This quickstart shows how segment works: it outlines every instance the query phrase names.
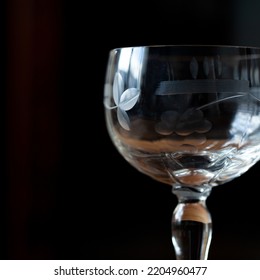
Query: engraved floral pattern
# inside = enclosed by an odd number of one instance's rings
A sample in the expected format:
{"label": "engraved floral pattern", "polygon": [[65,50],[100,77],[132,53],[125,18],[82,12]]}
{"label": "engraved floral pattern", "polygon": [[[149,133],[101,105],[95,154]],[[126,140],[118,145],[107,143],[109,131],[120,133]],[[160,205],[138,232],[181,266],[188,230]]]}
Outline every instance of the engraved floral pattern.
{"label": "engraved floral pattern", "polygon": [[114,78],[113,87],[113,99],[116,105],[117,110],[117,114],[118,120],[120,124],[124,129],[129,130],[130,130],[130,121],[128,115],[126,111],[127,111],[133,108],[137,101],[140,94],[140,90],[136,88],[131,88],[125,89],[124,81],[120,73],[117,72]]}
{"label": "engraved floral pattern", "polygon": [[[155,92],[155,95],[162,96],[168,96],[184,94],[194,94],[202,92],[212,93],[216,94],[221,93],[227,93],[227,95],[216,95],[216,99],[201,105],[196,108],[191,108],[181,113],[177,111],[171,110],[166,111],[161,114],[160,119],[155,125],[155,131],[159,134],[167,136],[173,134],[187,138],[191,133],[193,137],[199,138],[212,128],[212,124],[204,118],[203,111],[205,108],[224,101],[235,98],[242,97],[248,94],[259,101],[259,90],[254,91],[254,87],[249,88],[249,82],[244,74],[238,79],[217,79],[221,76],[223,66],[220,56],[214,58],[205,56],[203,60],[198,61],[197,57],[193,57],[189,63],[190,79],[186,80],[173,80],[161,81]],[[116,109],[119,124],[126,130],[130,131],[130,120],[128,111],[134,107],[138,100],[140,95],[140,89],[133,87],[127,88],[124,75],[118,71],[115,74],[113,82],[108,91],[112,92],[112,98],[115,106],[109,106],[108,97],[105,103],[108,109]],[[198,79],[199,71],[204,74],[205,79]],[[255,79],[259,85],[259,75]],[[244,73],[244,67],[239,70]],[[106,94],[107,97],[111,94]]]}
{"label": "engraved floral pattern", "polygon": [[188,108],[185,112],[181,114],[175,111],[167,111],[162,113],[160,120],[155,126],[155,129],[158,134],[165,135],[169,135],[174,134],[183,138],[183,145],[191,145],[190,142],[194,144],[199,145],[203,144],[206,140],[206,138],[203,134],[209,131],[212,127],[211,122],[205,119],[202,111],[194,108]]}

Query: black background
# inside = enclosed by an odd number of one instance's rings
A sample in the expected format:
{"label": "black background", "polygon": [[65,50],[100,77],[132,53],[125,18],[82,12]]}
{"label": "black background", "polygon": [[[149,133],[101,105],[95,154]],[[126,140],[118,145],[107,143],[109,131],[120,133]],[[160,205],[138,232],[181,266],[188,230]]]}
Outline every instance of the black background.
{"label": "black background", "polygon": [[[168,0],[144,3],[132,1],[115,1],[83,3],[83,1],[25,0],[22,5],[16,0],[2,2],[2,27],[3,49],[1,59],[1,107],[3,148],[1,152],[1,193],[0,259],[175,259],[171,241],[170,219],[177,202],[169,186],[162,185],[135,170],[116,151],[106,131],[103,110],[103,84],[109,49],[117,47],[154,44],[212,44],[260,46],[260,4],[256,1],[224,1],[208,0],[192,1]],[[213,237],[208,259],[260,259],[259,190],[260,169],[257,163],[247,173],[227,184],[214,188],[207,202],[213,221]]]}

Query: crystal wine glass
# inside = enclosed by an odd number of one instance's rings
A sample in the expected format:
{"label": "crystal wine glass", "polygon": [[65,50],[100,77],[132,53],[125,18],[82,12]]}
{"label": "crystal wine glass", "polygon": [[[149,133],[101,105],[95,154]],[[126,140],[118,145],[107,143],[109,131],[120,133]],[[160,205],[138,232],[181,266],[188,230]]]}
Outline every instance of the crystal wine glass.
{"label": "crystal wine glass", "polygon": [[123,157],[139,171],[162,183],[170,185],[173,193],[177,196],[178,202],[172,217],[172,241],[177,259],[207,259],[212,233],[212,225],[211,216],[206,205],[206,200],[213,187],[223,184],[241,175],[256,163],[260,158],[260,48],[241,46],[197,45],[156,45],[154,46],[139,46],[118,48],[110,51],[105,79],[104,96],[105,117],[108,131],[113,143]]}

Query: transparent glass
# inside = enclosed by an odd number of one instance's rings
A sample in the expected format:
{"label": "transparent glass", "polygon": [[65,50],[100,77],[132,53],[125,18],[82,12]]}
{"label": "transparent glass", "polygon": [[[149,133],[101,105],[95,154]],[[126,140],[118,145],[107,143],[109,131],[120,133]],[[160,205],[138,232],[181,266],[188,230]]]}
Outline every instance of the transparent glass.
{"label": "transparent glass", "polygon": [[115,147],[126,160],[139,171],[162,183],[170,185],[179,202],[172,215],[172,241],[177,259],[207,259],[212,233],[212,225],[211,216],[206,206],[206,200],[213,187],[223,184],[241,175],[257,162],[260,156],[260,48],[233,46],[164,45],[166,46],[147,46],[119,48],[110,50],[104,88],[104,103],[107,128]]}

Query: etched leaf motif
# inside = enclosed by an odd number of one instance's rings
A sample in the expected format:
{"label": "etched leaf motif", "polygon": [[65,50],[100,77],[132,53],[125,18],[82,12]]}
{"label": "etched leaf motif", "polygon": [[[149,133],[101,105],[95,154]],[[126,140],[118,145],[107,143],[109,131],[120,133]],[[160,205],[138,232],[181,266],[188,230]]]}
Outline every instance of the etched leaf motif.
{"label": "etched leaf motif", "polygon": [[210,75],[209,74],[210,65],[209,67],[209,61],[208,57],[205,57],[203,63],[203,69],[206,76]]}
{"label": "etched leaf motif", "polygon": [[217,74],[219,77],[222,73],[222,63],[219,55],[217,58],[216,64]]}
{"label": "etched leaf motif", "polygon": [[115,105],[116,106],[109,106],[109,102],[108,97],[111,90],[109,87],[105,88],[105,99],[104,103],[108,109],[112,109],[117,108],[117,116],[119,124],[126,130],[130,130],[130,121],[129,117],[125,111],[129,110],[134,107],[137,101],[140,94],[140,90],[136,88],[130,88],[124,91],[125,86],[123,78],[119,72],[118,71],[115,75],[113,83],[113,97]]}
{"label": "etched leaf motif", "polygon": [[130,130],[130,121],[128,116],[126,112],[122,110],[119,109],[121,108],[118,108],[117,113],[118,120],[121,126],[126,130]]}
{"label": "etched leaf motif", "polygon": [[170,123],[165,122],[161,121],[162,122],[158,122],[155,126],[155,131],[160,134],[163,135],[169,135],[173,133],[174,129]]}
{"label": "etched leaf motif", "polygon": [[195,57],[193,57],[190,63],[190,71],[193,79],[196,79],[198,74],[198,63]]}
{"label": "etched leaf motif", "polygon": [[117,72],[115,75],[113,85],[113,94],[114,102],[115,102],[117,106],[119,105],[120,97],[124,90],[124,82],[122,77],[120,73]]}
{"label": "etched leaf motif", "polygon": [[136,103],[140,94],[140,90],[139,90],[135,88],[130,88],[125,91],[124,91],[120,97],[120,101],[118,105],[120,108],[121,109],[126,111],[131,109]]}
{"label": "etched leaf motif", "polygon": [[177,111],[170,110],[163,112],[161,115],[161,121],[156,124],[155,127],[155,131],[160,134],[163,135],[169,135],[173,133],[177,122],[179,117],[179,113]]}
{"label": "etched leaf motif", "polygon": [[205,120],[201,121],[198,125],[198,126],[195,130],[196,132],[201,133],[205,133],[211,130],[212,126],[212,123],[211,122],[207,120]]}
{"label": "etched leaf motif", "polygon": [[203,112],[200,110],[195,110],[194,108],[190,108],[188,109],[182,114],[181,119],[183,122],[187,120],[189,121],[192,120],[198,120],[203,119]]}
{"label": "etched leaf motif", "polygon": [[257,67],[255,67],[254,75],[253,80],[254,80],[254,84],[256,84],[258,86],[260,84],[259,75],[259,68]]}
{"label": "etched leaf motif", "polygon": [[204,118],[203,114],[204,113],[200,110],[189,109],[181,115],[178,123],[176,126],[176,134],[183,136],[187,136],[193,134],[194,132],[201,133],[205,133],[209,131],[212,127],[212,126],[211,122],[210,122]]}

